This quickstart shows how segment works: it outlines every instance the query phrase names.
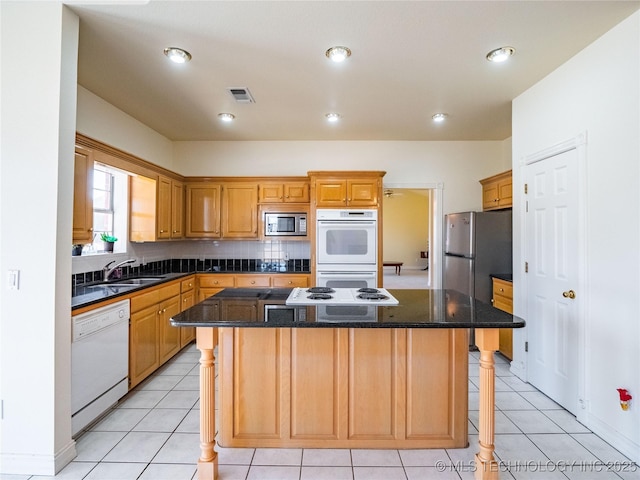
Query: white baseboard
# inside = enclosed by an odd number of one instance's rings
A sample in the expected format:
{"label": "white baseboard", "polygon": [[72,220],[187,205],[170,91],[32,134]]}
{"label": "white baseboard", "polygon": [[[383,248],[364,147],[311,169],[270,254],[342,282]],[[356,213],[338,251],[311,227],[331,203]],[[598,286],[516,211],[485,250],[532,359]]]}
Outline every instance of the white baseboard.
{"label": "white baseboard", "polygon": [[10,454],[4,453],[0,454],[0,474],[31,475],[53,476],[60,471],[77,456],[75,440],[71,440],[68,444],[63,447],[59,452],[51,455],[23,454]]}
{"label": "white baseboard", "polygon": [[624,455],[637,464],[640,464],[640,445],[636,443],[631,439],[620,434],[620,432],[614,429],[609,425],[605,423],[593,414],[587,413],[585,421],[585,426],[591,430],[595,434],[619,451]]}

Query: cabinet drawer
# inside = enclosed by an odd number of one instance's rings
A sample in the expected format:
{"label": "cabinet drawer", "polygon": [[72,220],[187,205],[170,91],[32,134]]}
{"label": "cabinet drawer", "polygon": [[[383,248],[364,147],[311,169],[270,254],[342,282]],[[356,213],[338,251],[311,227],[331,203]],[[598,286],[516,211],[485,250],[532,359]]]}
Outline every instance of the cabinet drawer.
{"label": "cabinet drawer", "polygon": [[513,286],[511,282],[503,281],[498,279],[494,279],[494,295],[498,295],[512,299],[513,297]]}
{"label": "cabinet drawer", "polygon": [[181,293],[183,293],[193,289],[195,285],[195,278],[196,277],[192,276],[186,279],[182,280],[180,284],[180,289]]}
{"label": "cabinet drawer", "polygon": [[153,289],[132,297],[130,304],[131,312],[136,312],[156,304],[160,302],[160,293],[159,289]]}
{"label": "cabinet drawer", "polygon": [[272,287],[282,288],[309,287],[309,275],[274,275],[272,278]]}
{"label": "cabinet drawer", "polygon": [[235,286],[234,275],[227,275],[221,274],[219,275],[215,274],[210,275],[202,275],[198,277],[198,283],[199,287],[207,287],[218,288],[233,287]]}
{"label": "cabinet drawer", "polygon": [[236,287],[246,287],[250,288],[255,287],[267,287],[271,286],[270,275],[238,275],[236,278]]}
{"label": "cabinet drawer", "polygon": [[180,292],[180,282],[176,281],[176,282],[158,288],[159,292],[159,301],[163,301],[173,297],[179,296]]}
{"label": "cabinet drawer", "polygon": [[502,310],[508,313],[513,313],[513,303],[512,299],[498,295],[494,295],[493,302],[494,307]]}

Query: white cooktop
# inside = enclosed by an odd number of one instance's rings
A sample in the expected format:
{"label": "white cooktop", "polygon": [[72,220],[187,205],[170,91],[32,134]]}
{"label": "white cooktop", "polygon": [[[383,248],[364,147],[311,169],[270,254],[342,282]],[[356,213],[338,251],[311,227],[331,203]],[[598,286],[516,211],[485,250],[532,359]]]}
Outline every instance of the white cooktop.
{"label": "white cooktop", "polygon": [[[377,293],[385,296],[387,298],[377,299],[358,298],[361,296],[366,296],[368,292],[362,292],[355,288],[331,288],[332,292],[327,292],[315,293],[315,288],[303,288],[297,287],[292,290],[286,301],[286,305],[372,305],[374,306],[395,305],[399,304],[398,300],[394,297],[384,288],[379,288],[375,289]],[[319,296],[326,295],[332,296],[328,299],[320,298],[312,298],[317,295]]]}

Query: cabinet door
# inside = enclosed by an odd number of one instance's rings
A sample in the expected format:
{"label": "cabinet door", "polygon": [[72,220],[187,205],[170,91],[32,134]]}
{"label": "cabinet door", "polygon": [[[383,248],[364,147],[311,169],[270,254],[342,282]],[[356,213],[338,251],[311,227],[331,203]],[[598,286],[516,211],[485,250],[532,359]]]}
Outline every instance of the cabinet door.
{"label": "cabinet door", "polygon": [[252,322],[257,321],[257,304],[255,300],[220,299],[220,318],[226,320],[232,320]]}
{"label": "cabinet door", "polygon": [[347,190],[347,184],[346,180],[324,180],[318,180],[316,184],[316,203],[317,207],[333,207],[346,206]]}
{"label": "cabinet door", "polygon": [[221,291],[225,288],[200,287],[198,290],[198,302],[201,302]]}
{"label": "cabinet door", "polygon": [[186,186],[186,221],[185,236],[191,238],[220,238],[221,234],[220,225],[220,215],[221,211],[220,198],[221,187],[219,184],[201,183],[203,184],[191,184]]}
{"label": "cabinet door", "polygon": [[283,199],[284,203],[309,203],[310,199],[309,190],[309,183],[303,182],[289,182],[284,184],[283,188],[284,192],[284,197]]}
{"label": "cabinet door", "polygon": [[130,189],[130,240],[134,242],[140,242],[155,241],[157,233],[156,223],[157,209],[157,180],[141,176],[131,176],[129,185]]}
{"label": "cabinet door", "polygon": [[94,162],[92,152],[81,147],[76,147],[75,152],[74,177],[73,218],[73,233],[72,235],[74,244],[83,244],[92,242],[93,238],[93,170]]}
{"label": "cabinet door", "polygon": [[498,205],[501,208],[505,208],[512,207],[512,180],[511,179],[507,180],[504,180],[498,183],[498,191],[499,195]]}
{"label": "cabinet door", "polygon": [[171,179],[159,175],[157,189],[157,230],[156,235],[157,239],[171,239],[171,223],[172,217],[171,206],[172,188]]}
{"label": "cabinet door", "polygon": [[284,188],[283,184],[279,183],[265,183],[259,185],[259,203],[282,203],[284,195]]}
{"label": "cabinet door", "polygon": [[[195,327],[183,327],[179,328],[180,332],[180,340],[181,348],[183,347],[195,339],[196,333]],[[184,311],[194,305],[195,301],[195,290],[191,289],[181,294],[181,311]]]}
{"label": "cabinet door", "polygon": [[135,386],[156,370],[160,364],[158,345],[159,332],[158,309],[157,305],[156,304],[131,314],[130,327],[129,350],[129,368],[130,388]]}
{"label": "cabinet door", "polygon": [[181,347],[181,335],[180,328],[173,327],[170,323],[170,318],[181,312],[180,295],[175,296],[162,302],[159,306],[159,312],[160,324],[159,328],[160,336],[160,353],[160,364],[164,363],[179,351]]}
{"label": "cabinet door", "polygon": [[367,206],[378,206],[378,179],[353,179],[351,180],[347,180],[347,205],[352,206],[364,207]]}
{"label": "cabinet door", "polygon": [[171,239],[183,238],[184,234],[184,184],[174,180],[171,187]]}
{"label": "cabinet door", "polygon": [[222,234],[223,238],[258,238],[257,219],[257,197],[258,189],[257,184],[227,184],[223,186],[222,219]]}
{"label": "cabinet door", "polygon": [[483,210],[491,210],[497,208],[499,199],[498,182],[494,182],[483,185],[482,196]]}

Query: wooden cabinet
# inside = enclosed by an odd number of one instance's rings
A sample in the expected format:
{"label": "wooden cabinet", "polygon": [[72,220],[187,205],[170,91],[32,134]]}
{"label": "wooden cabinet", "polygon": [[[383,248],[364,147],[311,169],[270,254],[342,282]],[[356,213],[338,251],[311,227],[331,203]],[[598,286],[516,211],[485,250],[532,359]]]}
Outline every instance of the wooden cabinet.
{"label": "wooden cabinet", "polygon": [[230,447],[344,448],[464,448],[467,443],[467,381],[468,333],[463,329],[279,329],[220,328],[219,363],[220,416],[222,420],[220,431],[221,444]]}
{"label": "wooden cabinet", "polygon": [[254,183],[229,183],[223,185],[222,217],[222,238],[258,238],[258,218],[257,214],[258,186]]}
{"label": "wooden cabinet", "polygon": [[482,197],[483,211],[504,209],[512,207],[512,170],[481,180],[482,188]]}
{"label": "wooden cabinet", "polygon": [[181,333],[179,328],[172,327],[169,322],[170,318],[180,312],[180,280],[156,287],[151,287],[138,294],[131,297],[131,311],[129,345],[129,368],[130,388],[134,387],[151,374],[161,365],[178,352],[181,347]]}
{"label": "wooden cabinet", "polygon": [[226,288],[230,288],[235,286],[235,276],[232,274],[201,274],[203,275],[197,275],[198,294],[197,292],[198,303],[202,301]]}
{"label": "wooden cabinet", "polygon": [[182,182],[160,175],[156,179],[139,175],[130,177],[130,237],[133,242],[150,242],[164,240],[179,239],[183,237],[184,200],[183,195],[184,188]]}
{"label": "wooden cabinet", "polygon": [[75,151],[74,176],[73,217],[73,235],[72,233],[73,244],[86,244],[93,242],[93,170],[94,164],[93,155],[91,151],[82,147],[76,146]]}
{"label": "wooden cabinet", "polygon": [[189,238],[221,238],[221,225],[220,221],[221,207],[221,192],[222,188],[220,184],[204,182],[202,183],[187,184],[185,191],[185,236]]}
{"label": "wooden cabinet", "polygon": [[186,206],[185,236],[189,238],[258,238],[258,231],[257,198],[258,190],[257,183],[215,183],[204,182],[187,184],[185,200]]}
{"label": "wooden cabinet", "polygon": [[168,178],[160,175],[158,179],[157,196],[157,239],[178,239],[183,237],[184,211],[184,185],[182,182]]}
{"label": "wooden cabinet", "polygon": [[[195,304],[195,290],[196,292],[195,283],[196,285],[195,274],[181,281],[180,307],[180,311],[184,311]],[[183,347],[195,339],[196,332],[195,327],[180,327],[180,339],[181,347]]]}
{"label": "wooden cabinet", "polygon": [[310,274],[279,274],[255,273],[228,274],[201,274],[197,275],[198,293],[198,301],[202,301],[226,288],[236,287],[241,288],[261,288],[268,287],[283,288],[306,287],[310,285]]}
{"label": "wooden cabinet", "polygon": [[[513,286],[512,282],[506,281],[501,279],[493,278],[493,287],[492,302],[493,306],[508,313],[513,314]],[[499,350],[503,355],[509,359],[513,359],[513,352],[512,329],[499,329]]]}
{"label": "wooden cabinet", "polygon": [[310,199],[309,192],[309,182],[287,182],[283,183],[269,182],[269,183],[259,183],[259,203],[309,203]]}
{"label": "wooden cabinet", "polygon": [[312,191],[316,206],[320,208],[329,207],[379,207],[382,185],[382,177],[385,172],[364,172],[308,172],[311,179]]}
{"label": "wooden cabinet", "polygon": [[279,274],[271,276],[271,286],[277,288],[292,288],[299,287],[303,288],[309,286],[310,275],[306,274]]}

